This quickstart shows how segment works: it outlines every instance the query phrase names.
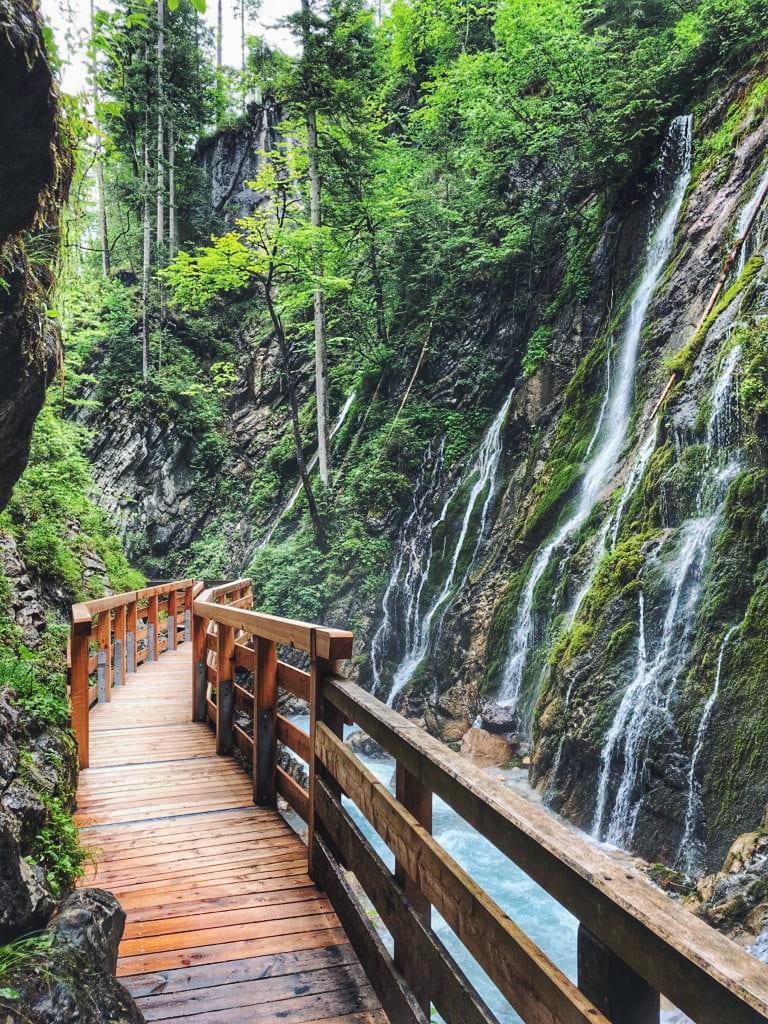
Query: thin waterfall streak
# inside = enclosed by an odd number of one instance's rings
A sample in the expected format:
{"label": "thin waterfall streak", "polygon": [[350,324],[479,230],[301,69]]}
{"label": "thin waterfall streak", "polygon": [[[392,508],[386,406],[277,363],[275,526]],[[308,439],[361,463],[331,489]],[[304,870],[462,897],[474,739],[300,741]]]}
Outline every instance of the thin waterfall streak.
{"label": "thin waterfall streak", "polygon": [[726,633],[721,643],[719,650],[713,687],[704,706],[697,730],[688,776],[688,796],[684,829],[676,861],[683,864],[688,873],[695,869],[699,851],[694,845],[694,833],[699,823],[701,812],[700,786],[697,781],[698,764],[703,751],[706,732],[719,695],[725,651],[733,635],[739,627],[735,624]]}
{"label": "thin waterfall streak", "polygon": [[[646,246],[643,268],[632,296],[615,363],[606,377],[605,409],[600,413],[593,435],[594,451],[582,477],[575,509],[547,544],[537,552],[519,602],[499,691],[499,702],[513,706],[517,704],[534,632],[533,606],[535,590],[545,573],[556,550],[586,523],[601,494],[609,484],[624,446],[631,414],[635,368],[640,350],[641,334],[652,298],[671,250],[675,228],[691,172],[691,117],[674,118],[662,151],[661,166],[667,171],[671,162],[675,168],[674,186]],[[654,202],[658,201],[659,185]]]}
{"label": "thin waterfall streak", "polygon": [[[758,203],[768,182],[768,167],[762,175],[758,184],[751,197],[741,210],[736,224],[735,233],[736,239],[742,238],[754,214]],[[760,214],[740,249],[735,271],[735,279],[739,276],[745,268],[749,255],[759,247],[759,241],[761,234],[761,224],[764,214]],[[749,246],[756,233],[757,228],[756,244]]]}
{"label": "thin waterfall streak", "polygon": [[[447,573],[440,589],[422,617],[416,617],[406,642],[405,652],[394,673],[387,701],[390,707],[408,684],[439,636],[445,617],[457,594],[463,590],[477,558],[486,531],[489,514],[498,490],[498,470],[502,452],[502,431],[514,394],[510,392],[482,440],[477,456],[467,475],[460,480],[444,505],[440,522],[444,522],[450,505],[465,481],[474,480],[466,503],[458,537]],[[457,579],[459,568],[469,537],[477,505],[484,494],[478,526],[474,534],[474,543],[463,574]],[[422,577],[422,589],[428,577],[432,559],[432,548],[430,544],[425,571]]]}
{"label": "thin waterfall streak", "polygon": [[[644,639],[632,680],[624,693],[603,745],[593,828],[594,835],[618,846],[628,846],[632,841],[643,801],[642,782],[649,745],[661,717],[670,722],[672,702],[687,659],[704,581],[704,574],[713,539],[721,519],[729,484],[737,475],[740,465],[738,448],[730,452],[731,440],[738,437],[738,425],[732,422],[738,415],[738,405],[733,398],[740,351],[734,346],[723,361],[711,391],[712,405],[706,431],[706,449],[700,481],[693,503],[693,512],[679,530],[680,542],[675,557],[663,566],[663,578],[667,581],[668,593],[655,657],[649,661]],[[613,796],[610,818],[607,813],[613,779],[617,771],[621,774]],[[645,631],[644,618],[641,614],[641,636]]]}

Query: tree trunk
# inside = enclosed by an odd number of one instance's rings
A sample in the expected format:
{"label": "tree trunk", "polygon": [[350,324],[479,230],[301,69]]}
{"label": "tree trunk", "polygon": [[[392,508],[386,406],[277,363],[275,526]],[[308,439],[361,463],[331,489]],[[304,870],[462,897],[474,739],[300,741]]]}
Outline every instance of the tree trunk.
{"label": "tree trunk", "polygon": [[[103,152],[100,137],[96,137],[96,171],[99,235],[103,272],[105,277],[109,276],[111,268],[111,255],[109,247],[105,189],[104,178]],[[93,118],[94,124],[98,130],[98,113],[99,97],[97,81],[97,67],[94,47],[94,55],[91,67],[91,71],[93,82]],[[90,9],[90,25],[92,37],[95,33],[95,0],[91,0]]]}
{"label": "tree trunk", "polygon": [[323,552],[328,547],[324,526],[316,502],[303,450],[299,412],[299,405],[295,385],[290,349],[286,339],[281,320],[274,306],[272,298],[271,286],[268,284],[264,286],[265,299],[283,361],[285,374],[296,460],[300,478],[305,495],[316,544]]}
{"label": "tree trunk", "polygon": [[143,255],[142,282],[142,371],[143,379],[147,382],[149,375],[149,306],[151,262],[151,213],[150,196],[149,151],[148,139],[145,133],[143,152],[144,165],[143,182]]}
{"label": "tree trunk", "polygon": [[220,71],[223,65],[223,17],[222,4],[223,0],[218,0],[217,17],[216,47],[217,57],[217,69]]}
{"label": "tree trunk", "polygon": [[168,234],[169,254],[170,261],[174,258],[178,250],[178,235],[177,226],[175,164],[175,135],[172,121],[168,127],[168,159],[169,163],[168,172],[169,206]]}
{"label": "tree trunk", "polygon": [[164,118],[163,114],[164,100],[164,86],[163,75],[165,19],[165,0],[157,0],[157,17],[158,25],[157,48],[157,112],[157,187],[156,240],[158,252],[158,260],[164,241],[164,142]]}
{"label": "tree trunk", "polygon": [[[325,298],[322,287],[319,283],[314,290],[315,383],[317,415],[319,473],[322,484],[327,488],[330,484],[330,423],[328,389],[328,365],[326,335]],[[319,230],[322,224],[321,187],[318,159],[317,117],[311,98],[307,96],[306,122],[309,163],[310,195],[310,213],[312,227]],[[310,22],[310,0],[302,0],[304,43],[304,60],[308,61]],[[324,272],[322,242],[318,234],[314,241],[315,249],[313,270],[318,279],[322,278]]]}

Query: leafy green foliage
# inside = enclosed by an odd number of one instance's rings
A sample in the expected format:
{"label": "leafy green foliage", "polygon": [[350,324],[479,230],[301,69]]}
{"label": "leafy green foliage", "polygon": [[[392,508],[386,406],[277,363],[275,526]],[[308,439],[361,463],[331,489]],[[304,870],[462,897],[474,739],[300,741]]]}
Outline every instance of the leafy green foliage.
{"label": "leafy green foliage", "polygon": [[120,542],[112,531],[105,515],[92,500],[93,481],[84,453],[85,438],[81,428],[60,418],[53,402],[49,401],[38,418],[32,440],[29,464],[15,488],[10,502],[0,517],[0,527],[13,535],[26,565],[42,577],[54,581],[75,598],[84,598],[102,595],[101,581],[96,579],[89,583],[85,569],[85,558],[88,551],[94,552],[104,560],[111,585],[118,591],[132,589],[142,578],[129,567]]}

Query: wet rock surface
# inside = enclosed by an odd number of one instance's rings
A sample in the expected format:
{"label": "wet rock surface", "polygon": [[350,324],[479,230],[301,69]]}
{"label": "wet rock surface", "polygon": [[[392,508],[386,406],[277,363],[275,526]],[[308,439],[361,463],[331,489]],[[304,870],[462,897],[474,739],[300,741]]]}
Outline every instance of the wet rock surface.
{"label": "wet rock surface", "polygon": [[3,262],[3,286],[0,290],[0,362],[4,368],[0,384],[0,509],[6,504],[12,487],[26,464],[32,427],[58,363],[59,346],[58,333],[47,318],[46,288],[50,283],[50,268],[27,260],[21,232],[34,226],[41,231],[55,231],[59,208],[68,191],[69,161],[59,148],[56,99],[51,74],[42,42],[42,28],[34,0],[0,0],[0,137],[4,142],[0,163],[0,252]]}
{"label": "wet rock surface", "polygon": [[26,945],[16,967],[0,977],[0,1023],[9,1024],[60,1024],[67,1021],[82,1024],[140,1024],[144,1019],[127,990],[114,977],[118,946],[125,923],[125,915],[114,895],[97,889],[82,889],[73,893],[62,902],[39,939]]}

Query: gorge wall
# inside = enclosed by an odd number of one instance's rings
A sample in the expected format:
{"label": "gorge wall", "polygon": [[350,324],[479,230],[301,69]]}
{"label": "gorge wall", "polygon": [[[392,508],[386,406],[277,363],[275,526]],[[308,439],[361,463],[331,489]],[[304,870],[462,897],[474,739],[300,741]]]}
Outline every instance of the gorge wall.
{"label": "gorge wall", "polygon": [[[116,953],[125,918],[114,896],[94,890],[69,893],[83,856],[71,818],[77,778],[77,755],[70,724],[63,659],[64,631],[47,628],[48,613],[66,603],[66,590],[52,573],[46,581],[27,566],[14,536],[14,500],[19,505],[18,487],[45,503],[44,491],[20,480],[30,458],[30,442],[49,385],[61,361],[60,331],[47,316],[59,246],[59,218],[71,182],[71,162],[36,0],[0,0],[0,136],[5,144],[0,159],[0,359],[4,368],[0,385],[0,660],[0,1014],[4,1021],[49,1024],[64,1020],[138,1022],[142,1019],[129,996],[115,980]],[[102,592],[107,568],[92,552]],[[70,532],[77,532],[76,510],[68,510]],[[30,511],[25,540],[34,535],[34,513]],[[56,476],[55,459],[47,463],[44,473]]]}
{"label": "gorge wall", "polygon": [[[591,198],[579,244],[579,286],[558,304],[545,331],[534,329],[574,266],[571,252],[521,299],[517,288],[467,296],[453,330],[428,339],[410,392],[414,364],[354,375],[347,367],[332,376],[337,472],[336,515],[352,522],[339,553],[323,555],[295,542],[302,512],[278,362],[259,305],[248,297],[219,311],[214,333],[228,340],[224,359],[201,322],[173,321],[168,331],[198,380],[222,380],[204,427],[192,404],[140,420],[123,399],[101,396],[100,412],[80,414],[96,430],[91,455],[102,498],[139,565],[166,577],[181,569],[215,577],[251,571],[263,608],[352,625],[357,637],[356,669],[362,682],[452,743],[478,719],[491,732],[509,735],[551,805],[600,837],[693,873],[718,864],[737,833],[757,827],[768,799],[764,697],[766,533],[765,418],[765,210],[762,206],[712,316],[696,330],[724,262],[763,192],[766,97],[758,65],[693,100],[648,154],[647,167],[612,196]],[[254,139],[268,140],[276,112],[254,107],[248,128],[208,141],[201,150],[212,210],[241,209]],[[373,486],[367,455],[377,431],[388,438],[386,484]],[[529,338],[547,350],[538,369],[526,377],[519,358]],[[677,382],[660,410],[655,407],[674,366]],[[306,423],[311,421],[308,379],[302,383]]]}

